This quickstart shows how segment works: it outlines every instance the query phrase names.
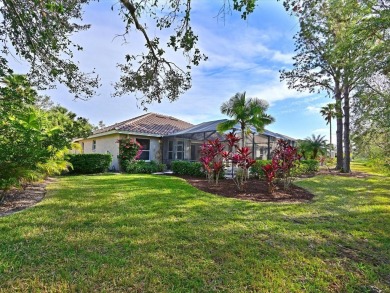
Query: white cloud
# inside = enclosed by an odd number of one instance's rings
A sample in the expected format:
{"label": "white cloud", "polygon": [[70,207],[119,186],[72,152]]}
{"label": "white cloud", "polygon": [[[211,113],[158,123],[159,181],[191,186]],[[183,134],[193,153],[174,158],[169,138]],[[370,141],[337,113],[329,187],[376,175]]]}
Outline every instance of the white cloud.
{"label": "white cloud", "polygon": [[311,113],[316,113],[317,115],[320,111],[321,110],[320,107],[312,106],[307,106],[306,109],[307,110]]}

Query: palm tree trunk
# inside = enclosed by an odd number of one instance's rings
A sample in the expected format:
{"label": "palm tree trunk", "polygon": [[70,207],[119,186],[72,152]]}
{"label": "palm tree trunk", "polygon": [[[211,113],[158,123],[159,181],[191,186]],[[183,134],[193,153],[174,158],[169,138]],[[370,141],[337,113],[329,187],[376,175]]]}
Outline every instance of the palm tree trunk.
{"label": "palm tree trunk", "polygon": [[332,149],[332,145],[333,147],[332,142],[332,124],[331,119],[332,119],[331,117],[329,121],[330,127],[330,152]]}
{"label": "palm tree trunk", "polygon": [[245,142],[246,144],[245,137],[245,125],[241,124],[241,131],[242,141],[241,139],[242,146],[241,146],[242,148],[245,147]]}

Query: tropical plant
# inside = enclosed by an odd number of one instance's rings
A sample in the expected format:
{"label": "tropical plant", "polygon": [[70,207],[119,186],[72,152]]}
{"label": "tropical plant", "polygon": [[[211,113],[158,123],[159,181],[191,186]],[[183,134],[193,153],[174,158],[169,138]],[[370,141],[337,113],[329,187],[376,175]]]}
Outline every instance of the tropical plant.
{"label": "tropical plant", "polygon": [[[224,168],[224,161],[230,161],[232,165],[232,171],[235,167],[237,172],[232,172],[232,178],[239,190],[242,190],[246,181],[249,168],[256,162],[250,157],[251,153],[247,147],[240,148],[237,143],[241,140],[232,132],[225,135],[226,141],[229,147],[229,151],[225,151],[225,147],[218,138],[214,140],[210,140],[204,143],[201,148],[201,156],[200,160],[207,175],[210,184],[213,180],[217,186],[219,176]],[[234,148],[235,152],[232,152]]]}
{"label": "tropical plant", "polygon": [[25,182],[40,178],[52,174],[57,174],[69,166],[65,160],[67,149],[71,148],[71,140],[80,134],[81,125],[88,127],[87,120],[83,118],[77,119],[75,114],[70,115],[66,109],[62,108],[63,112],[61,113],[55,109],[48,110],[44,107],[40,108],[36,104],[39,99],[37,92],[33,89],[25,76],[16,74],[4,76],[1,80],[4,86],[0,88],[0,166],[0,179],[4,179],[3,182]]}
{"label": "tropical plant", "polygon": [[223,158],[222,154],[224,153],[224,146],[218,138],[214,140],[209,140],[203,143],[201,147],[201,156],[200,161],[207,176],[209,183],[214,182],[217,186],[218,184],[220,174],[223,169]]}
{"label": "tropical plant", "polygon": [[262,132],[265,126],[274,122],[276,120],[272,117],[264,112],[268,109],[268,102],[264,100],[256,98],[246,98],[246,92],[241,93],[237,93],[226,102],[221,105],[220,111],[233,119],[220,123],[217,127],[218,132],[224,132],[228,130],[232,130],[238,124],[240,128],[241,132],[241,146],[244,147],[245,145],[245,136],[250,130],[249,126],[253,126],[257,132]]}
{"label": "tropical plant", "polygon": [[265,173],[270,193],[274,192],[275,187],[273,182],[275,178],[280,178],[283,182],[284,190],[288,189],[292,181],[293,177],[293,169],[297,167],[298,164],[301,157],[298,153],[298,149],[290,145],[287,141],[281,139],[277,141],[277,146],[273,153],[272,159],[270,163],[262,167],[262,169]]}
{"label": "tropical plant", "polygon": [[316,137],[313,133],[312,136],[305,139],[307,144],[308,149],[311,151],[310,159],[317,159],[318,155],[319,154],[323,155],[326,154],[326,147],[327,149],[326,143],[325,136],[317,135]]}

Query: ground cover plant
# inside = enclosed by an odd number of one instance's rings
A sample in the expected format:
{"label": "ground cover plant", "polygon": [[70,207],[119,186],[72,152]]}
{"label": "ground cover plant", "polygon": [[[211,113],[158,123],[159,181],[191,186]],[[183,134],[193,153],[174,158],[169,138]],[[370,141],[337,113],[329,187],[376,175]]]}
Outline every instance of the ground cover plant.
{"label": "ground cover plant", "polygon": [[34,207],[0,219],[0,292],[19,291],[98,291],[114,292],[123,291],[185,292],[194,291],[331,292],[389,292],[390,210],[390,178],[376,176],[360,178],[325,175],[300,180],[296,184],[307,189],[316,195],[311,203],[258,203],[221,197],[197,190],[178,177],[145,175],[105,174],[99,175],[65,177],[48,186],[47,198]]}

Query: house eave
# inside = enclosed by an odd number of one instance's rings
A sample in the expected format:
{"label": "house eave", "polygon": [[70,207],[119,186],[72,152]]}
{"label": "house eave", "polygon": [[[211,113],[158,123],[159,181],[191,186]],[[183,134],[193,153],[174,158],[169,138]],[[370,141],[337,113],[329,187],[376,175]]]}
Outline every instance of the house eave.
{"label": "house eave", "polygon": [[[110,131],[94,134],[84,139],[91,139],[106,136],[116,134],[121,134],[137,136],[155,137],[159,138],[163,135],[146,133],[134,132],[118,130],[112,130]],[[75,140],[76,141],[85,140],[81,138],[80,138]]]}

